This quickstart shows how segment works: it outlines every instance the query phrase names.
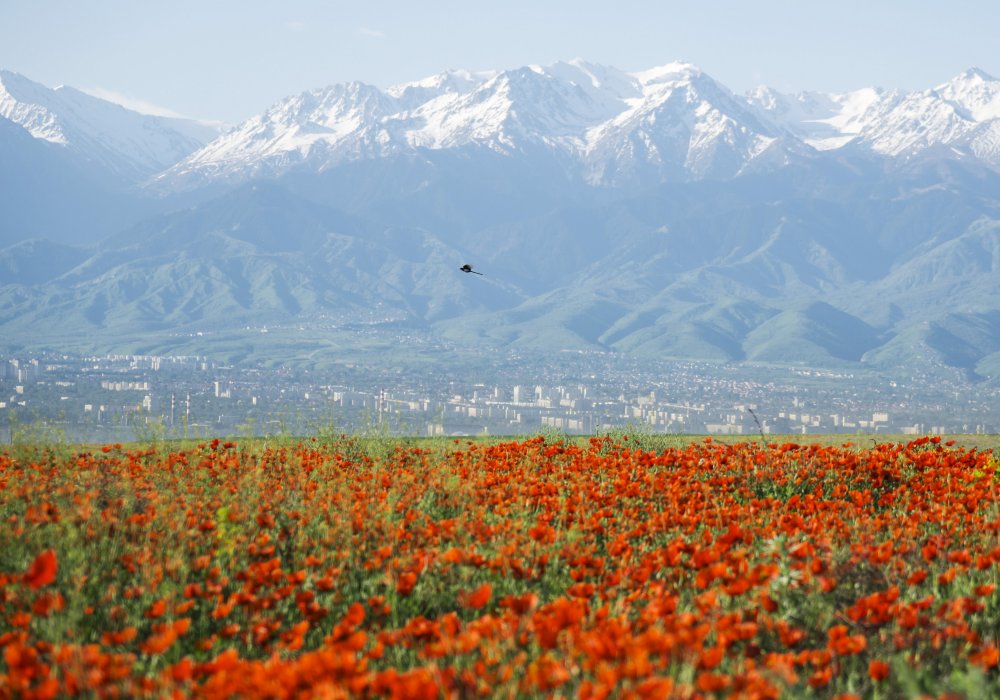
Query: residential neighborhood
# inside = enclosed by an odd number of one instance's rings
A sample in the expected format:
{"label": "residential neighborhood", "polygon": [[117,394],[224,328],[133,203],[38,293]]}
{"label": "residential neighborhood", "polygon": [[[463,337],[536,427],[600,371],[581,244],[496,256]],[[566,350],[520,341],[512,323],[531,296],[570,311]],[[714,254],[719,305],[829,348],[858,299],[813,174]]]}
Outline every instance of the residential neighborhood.
{"label": "residential neighborhood", "polygon": [[336,370],[226,366],[205,358],[133,355],[81,356],[45,354],[0,358],[0,441],[9,442],[35,433],[93,442],[212,435],[314,434],[320,431],[352,432],[378,430],[397,435],[519,435],[539,433],[594,434],[621,428],[657,433],[750,435],[839,433],[868,435],[895,434],[991,433],[1000,431],[1000,390],[988,384],[974,385],[957,376],[890,378],[844,371],[685,362],[642,363],[615,354],[573,351],[552,357],[503,354],[476,365],[465,364],[447,379],[427,373],[346,363]]}

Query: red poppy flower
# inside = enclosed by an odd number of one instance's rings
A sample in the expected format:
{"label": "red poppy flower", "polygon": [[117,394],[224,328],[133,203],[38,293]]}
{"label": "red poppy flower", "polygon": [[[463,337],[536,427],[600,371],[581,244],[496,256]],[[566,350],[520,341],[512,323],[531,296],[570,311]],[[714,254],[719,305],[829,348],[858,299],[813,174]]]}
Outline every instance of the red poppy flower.
{"label": "red poppy flower", "polygon": [[58,563],[56,555],[54,551],[50,549],[39,554],[28,568],[23,577],[23,581],[33,589],[37,589],[51,583],[55,580],[58,569]]}
{"label": "red poppy flower", "polygon": [[492,585],[489,583],[485,583],[471,592],[463,592],[459,594],[459,601],[462,606],[471,609],[479,609],[483,607],[488,603],[492,596]]}
{"label": "red poppy flower", "polygon": [[880,682],[889,676],[890,672],[890,667],[886,662],[879,660],[872,660],[869,664],[868,672],[869,676],[873,681]]}

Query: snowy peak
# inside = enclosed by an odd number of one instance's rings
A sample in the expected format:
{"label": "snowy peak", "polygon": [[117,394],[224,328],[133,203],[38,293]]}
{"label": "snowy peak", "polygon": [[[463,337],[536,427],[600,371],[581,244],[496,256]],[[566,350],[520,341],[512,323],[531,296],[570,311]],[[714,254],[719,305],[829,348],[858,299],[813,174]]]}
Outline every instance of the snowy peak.
{"label": "snowy peak", "polygon": [[547,68],[527,67],[503,72],[480,90],[489,89],[504,101],[507,112],[504,129],[516,131],[524,141],[537,141],[573,148],[578,147],[588,128],[604,121],[621,112],[627,105],[611,91],[594,85],[592,76],[583,72],[573,76],[568,70],[569,64],[562,64],[554,73]]}
{"label": "snowy peak", "polygon": [[758,88],[748,93],[746,99],[760,116],[773,120],[817,150],[835,149],[853,141],[883,155],[908,156],[940,146],[963,148],[996,165],[1000,165],[1000,147],[992,141],[994,130],[988,123],[1000,117],[1000,82],[980,69],[973,68],[932,89],[907,93],[868,88],[846,93],[830,94],[804,92],[796,95],[784,95],[768,88]]}
{"label": "snowy peak", "polygon": [[395,102],[376,87],[358,82],[353,82],[304,93],[277,104],[267,111],[259,121],[268,126],[268,133],[277,135],[290,132],[300,136],[307,142],[317,139],[328,140],[357,133],[378,124],[388,115],[395,111]]}
{"label": "snowy peak", "polygon": [[971,69],[933,89],[905,94],[894,93],[881,103],[860,133],[861,139],[874,151],[885,155],[909,157],[942,146],[951,148],[956,155],[969,154],[994,166],[1000,165],[1000,143],[995,138],[996,130],[991,123],[1000,118],[1000,82],[978,69]]}
{"label": "snowy peak", "polygon": [[54,103],[58,103],[55,92],[16,73],[0,69],[0,115],[21,126],[36,138],[59,144],[66,144],[67,140],[59,116],[52,109]]}
{"label": "snowy peak", "polygon": [[623,72],[578,61],[548,67],[530,66],[497,72],[447,71],[425,79],[395,86],[385,91],[357,83],[339,85],[290,97],[237,127],[156,178],[162,183],[183,181],[196,186],[199,180],[221,178],[235,182],[258,176],[273,176],[301,167],[323,170],[350,159],[378,157],[418,149],[445,149],[476,145],[507,154],[540,148],[572,153],[581,150],[588,130],[627,109],[626,99],[641,99],[641,84]]}
{"label": "snowy peak", "polygon": [[275,104],[263,114],[246,121],[239,127],[240,131],[252,131],[255,136],[268,140],[292,134],[297,135],[350,134],[372,123],[376,123],[394,110],[394,101],[376,88],[363,83],[353,82],[302,93]]}
{"label": "snowy peak", "polygon": [[685,179],[715,172],[733,175],[767,148],[781,130],[759,119],[747,105],[693,64],[677,62],[634,74],[577,59],[548,66],[533,65],[491,73],[449,71],[383,91],[354,83],[289,98],[242,125],[165,173],[160,182],[221,176],[234,181],[301,168],[323,170],[350,158],[375,157],[421,149],[448,149],[475,145],[506,154],[546,151],[584,163],[588,178],[596,183],[628,180],[619,171],[638,173],[651,161],[659,175]]}
{"label": "snowy peak", "polygon": [[540,144],[572,152],[580,148],[587,130],[628,108],[624,98],[641,95],[639,88],[630,77],[619,71],[575,61],[546,67],[530,66],[499,72],[468,93],[432,100],[415,111],[423,120],[421,126],[409,133],[410,144],[431,147],[477,143],[510,151]]}
{"label": "snowy peak", "polygon": [[971,68],[946,83],[935,88],[934,93],[954,107],[957,111],[970,120],[978,122],[1000,118],[1000,81],[977,68]]}
{"label": "snowy peak", "polygon": [[845,93],[802,92],[792,95],[783,94],[763,86],[748,92],[746,98],[749,104],[762,119],[771,120],[816,150],[831,150],[841,147],[856,137],[866,125],[866,115],[884,96],[883,92],[874,88],[867,88]]}
{"label": "snowy peak", "polygon": [[203,145],[215,135],[215,131],[191,121],[141,114],[69,87],[51,89],[10,71],[0,71],[0,115],[19,125],[35,138],[65,147],[90,164],[106,169],[116,176],[134,182],[171,165]]}
{"label": "snowy peak", "polygon": [[860,139],[873,150],[881,154],[894,156],[911,155],[936,145],[950,143],[967,132],[971,122],[965,119],[949,104],[930,90],[906,95],[891,95],[880,103],[872,116],[860,131]]}
{"label": "snowy peak", "polygon": [[760,120],[745,103],[694,65],[678,62],[631,74],[640,91],[638,98],[627,100],[627,108],[608,121],[595,127],[588,136],[586,157],[587,179],[595,184],[635,182],[648,177],[671,180],[710,177],[730,177],[738,174],[773,144],[780,131],[769,122]]}
{"label": "snowy peak", "polygon": [[386,90],[386,94],[396,99],[400,107],[405,110],[413,109],[433,99],[446,94],[459,95],[469,93],[496,75],[495,71],[477,73],[464,70],[449,70],[421,80],[393,86]]}
{"label": "snowy peak", "polygon": [[700,68],[692,64],[684,62],[672,62],[661,66],[638,72],[632,74],[641,84],[646,86],[658,84],[664,84],[674,87],[691,82],[704,75]]}
{"label": "snowy peak", "polygon": [[310,161],[317,172],[346,159],[384,155],[388,139],[384,126],[385,119],[396,110],[397,101],[374,86],[358,82],[352,82],[301,93],[276,103],[262,114],[247,120],[226,132],[204,147],[157,176],[153,181],[158,183],[172,182],[194,187],[204,180],[239,182],[255,177],[273,177]]}
{"label": "snowy peak", "polygon": [[558,62],[547,68],[547,72],[555,78],[562,81],[578,85],[586,90],[600,91],[604,94],[623,100],[641,97],[642,93],[641,86],[634,76],[612,67],[603,66],[587,62],[578,58],[567,62]]}
{"label": "snowy peak", "polygon": [[642,178],[677,180],[735,176],[756,167],[774,167],[850,144],[887,157],[906,156],[941,146],[1000,166],[1000,151],[991,122],[1000,114],[1000,83],[981,70],[972,69],[936,88],[913,93],[867,88],[841,93],[804,92],[789,96],[763,86],[739,97],[692,63],[675,62],[633,73],[576,59],[547,66],[531,65],[502,71],[474,72],[454,69],[384,90],[357,82],[337,85],[287,98],[227,133],[156,178],[166,187],[195,187],[204,180],[243,181],[253,177],[277,177],[290,170],[323,171],[346,161],[430,150],[482,147],[513,157],[546,152],[580,165],[579,175],[594,184],[624,184]]}
{"label": "snowy peak", "polygon": [[610,80],[611,90],[596,84],[597,75],[570,64],[558,64],[554,69],[531,66],[499,72],[475,86],[470,90],[445,92],[393,120],[400,141],[414,148],[449,148],[476,144],[507,153],[540,147],[572,152],[578,148],[588,128],[622,111],[626,106],[614,92],[616,81]]}

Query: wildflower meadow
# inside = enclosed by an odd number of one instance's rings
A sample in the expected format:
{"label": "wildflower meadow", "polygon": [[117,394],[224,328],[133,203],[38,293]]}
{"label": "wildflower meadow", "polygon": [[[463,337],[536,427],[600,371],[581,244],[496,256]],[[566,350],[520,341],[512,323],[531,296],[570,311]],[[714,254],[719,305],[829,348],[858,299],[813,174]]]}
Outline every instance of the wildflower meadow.
{"label": "wildflower meadow", "polygon": [[539,437],[506,441],[403,441],[374,451],[343,435],[336,439],[197,443],[11,450],[0,455],[0,698],[110,697],[299,698],[565,698],[1000,697],[1000,466],[990,450],[965,448],[930,438],[860,447],[695,440],[689,445],[649,451],[621,436],[577,441]]}

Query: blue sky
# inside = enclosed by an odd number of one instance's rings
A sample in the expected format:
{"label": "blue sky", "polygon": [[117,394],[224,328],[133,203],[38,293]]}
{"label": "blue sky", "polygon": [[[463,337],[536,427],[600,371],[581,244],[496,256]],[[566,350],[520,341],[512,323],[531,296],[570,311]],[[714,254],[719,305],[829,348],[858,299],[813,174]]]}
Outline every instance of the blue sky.
{"label": "blue sky", "polygon": [[580,58],[632,71],[680,60],[693,62],[737,93],[763,83],[784,91],[807,89],[842,91],[872,85],[918,90],[936,85],[973,66],[1000,77],[1000,3],[995,0],[954,0],[948,3],[926,0],[708,0],[685,2],[498,0],[492,2],[387,0],[344,2],[328,0],[1,0],[0,5],[0,65],[49,86],[66,84],[135,105],[169,110],[185,116],[235,122],[256,114],[287,95],[354,79],[383,87],[424,77],[450,68],[501,69]]}

